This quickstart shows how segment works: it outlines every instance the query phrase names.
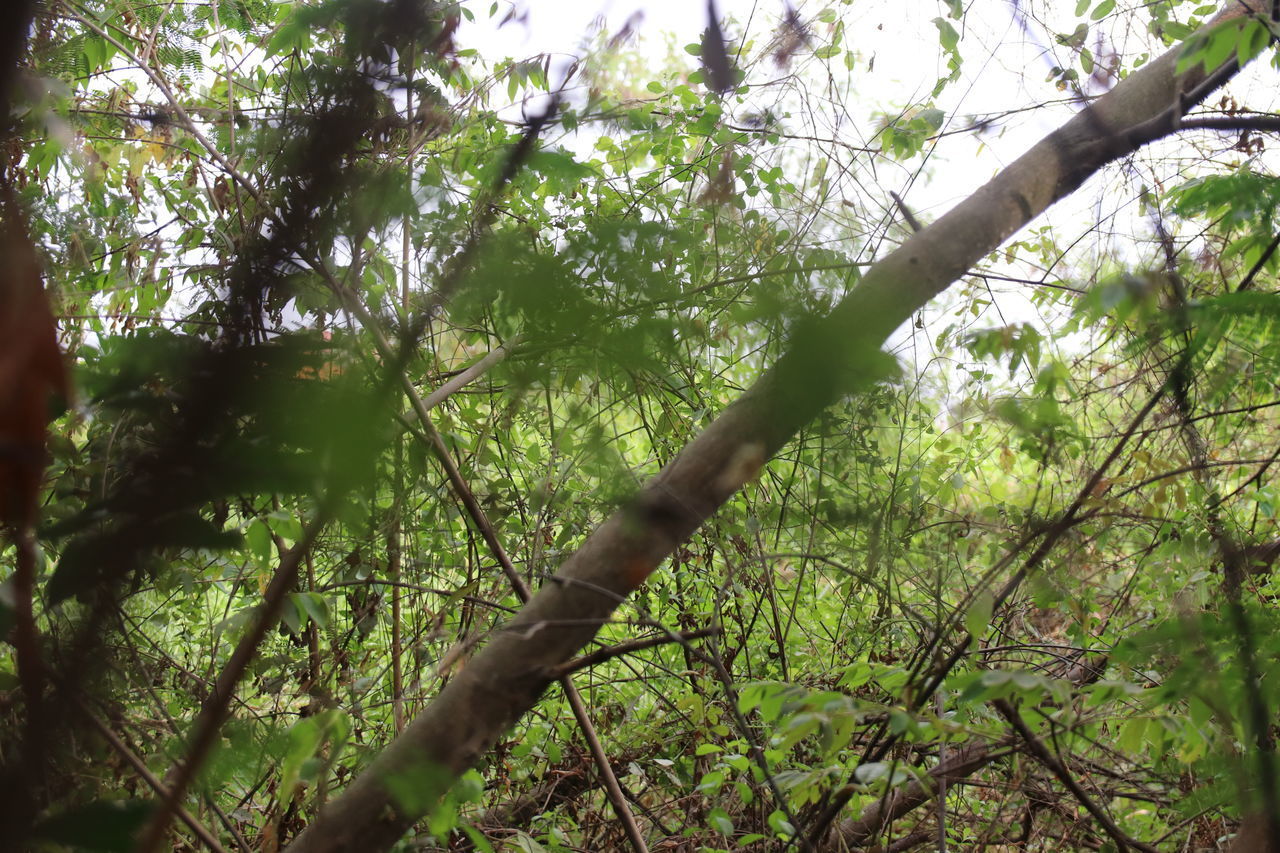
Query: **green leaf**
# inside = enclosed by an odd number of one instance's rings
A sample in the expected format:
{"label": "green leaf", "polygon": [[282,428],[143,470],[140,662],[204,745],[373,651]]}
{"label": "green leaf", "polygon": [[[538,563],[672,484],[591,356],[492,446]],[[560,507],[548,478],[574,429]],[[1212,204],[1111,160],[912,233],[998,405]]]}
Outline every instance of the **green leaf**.
{"label": "green leaf", "polygon": [[451,794],[458,802],[467,803],[479,802],[483,797],[485,789],[485,781],[483,775],[473,768],[466,771],[452,789]]}
{"label": "green leaf", "polygon": [[726,780],[726,776],[723,770],[717,769],[713,769],[703,775],[697,786],[697,790],[709,796],[714,796],[724,784]]}
{"label": "green leaf", "polygon": [[291,595],[284,603],[281,610],[281,623],[289,632],[295,636],[299,635],[303,627],[303,620],[304,614],[300,610],[296,599]]}
{"label": "green leaf", "polygon": [[1131,754],[1139,753],[1145,743],[1147,730],[1150,722],[1149,718],[1141,717],[1135,717],[1126,721],[1122,724],[1116,739],[1116,743],[1119,748]]}
{"label": "green leaf", "polygon": [[936,131],[941,128],[945,120],[945,114],[942,110],[935,107],[927,107],[919,112],[917,119],[925,124],[930,131]]}
{"label": "green leaf", "polygon": [[732,836],[734,832],[734,825],[732,820],[722,808],[716,807],[709,812],[707,817],[708,825],[715,831],[724,836]]}
{"label": "green leaf", "polygon": [[281,763],[280,776],[280,798],[282,802],[289,802],[300,780],[301,771],[304,764],[315,755],[322,741],[322,733],[320,723],[316,717],[304,717],[296,722],[290,729],[288,737],[288,748]]}
{"label": "green leaf", "polygon": [[1207,70],[1213,71],[1224,64],[1226,60],[1236,54],[1242,39],[1241,28],[1234,22],[1228,22],[1211,30],[1204,49],[1203,62]]}
{"label": "green leaf", "polygon": [[990,627],[990,622],[994,606],[994,597],[988,590],[982,590],[975,594],[965,614],[965,627],[974,642],[985,636]]}
{"label": "green leaf", "polygon": [[303,528],[301,521],[292,513],[286,510],[281,510],[267,515],[264,520],[269,526],[271,531],[291,543],[295,543],[302,538]]}
{"label": "green leaf", "polygon": [[591,166],[576,161],[572,155],[564,151],[544,149],[534,153],[528,158],[527,165],[530,170],[565,183],[572,184],[594,174],[594,170]]}
{"label": "green leaf", "polygon": [[508,843],[508,849],[513,849],[525,853],[547,853],[546,848],[525,832],[517,830],[516,835]]}
{"label": "green leaf", "polygon": [[1237,63],[1243,67],[1263,52],[1269,44],[1271,39],[1271,33],[1268,27],[1262,22],[1254,18],[1248,18],[1243,25],[1243,29],[1237,42]]}
{"label": "green leaf", "polygon": [[130,522],[115,530],[89,532],[74,539],[64,548],[53,573],[45,585],[51,606],[56,605],[71,597],[87,594],[99,584],[119,579],[122,572],[146,568],[130,558],[134,553],[125,548],[139,537],[158,548],[200,549],[219,550],[238,545],[241,537],[236,531],[224,531],[216,524],[194,513],[181,513]]}
{"label": "green leaf", "polygon": [[889,764],[885,762],[869,762],[860,764],[855,768],[854,776],[857,781],[864,785],[871,785],[887,776],[891,769]]}
{"label": "green leaf", "polygon": [[945,50],[950,53],[956,53],[959,39],[959,33],[949,21],[941,17],[937,17],[932,21],[938,30],[940,43]]}
{"label": "green leaf", "polygon": [[272,563],[272,548],[273,544],[270,529],[262,519],[255,519],[247,525],[244,534],[244,539],[251,555],[259,566],[266,567]]}
{"label": "green leaf", "polygon": [[321,629],[327,627],[329,620],[329,611],[327,601],[321,594],[313,592],[293,593],[291,597],[301,611],[305,613],[316,626]]}
{"label": "green leaf", "polygon": [[767,817],[767,823],[771,830],[777,835],[787,837],[794,837],[796,833],[795,827],[786,819],[786,815],[780,810],[775,810]]}

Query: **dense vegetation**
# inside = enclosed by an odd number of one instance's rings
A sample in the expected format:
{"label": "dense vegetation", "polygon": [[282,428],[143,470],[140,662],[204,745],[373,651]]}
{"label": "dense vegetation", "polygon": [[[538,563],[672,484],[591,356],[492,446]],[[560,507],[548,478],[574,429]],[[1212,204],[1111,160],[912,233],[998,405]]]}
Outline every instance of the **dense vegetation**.
{"label": "dense vegetation", "polygon": [[[632,27],[586,35],[577,60],[488,56],[482,34],[553,10],[409,0],[12,1],[0,16],[0,515],[0,850],[244,850],[1262,850],[1280,831],[1275,715],[1280,702],[1279,550],[1280,356],[1275,159],[1277,3],[920,2],[927,12],[852,2],[742,7],[660,61],[631,44]],[[913,28],[910,89],[877,90],[878,13]],[[970,193],[1044,131],[1071,122],[944,218],[946,193]],[[971,110],[966,99],[982,83],[1020,90],[997,111]]]}

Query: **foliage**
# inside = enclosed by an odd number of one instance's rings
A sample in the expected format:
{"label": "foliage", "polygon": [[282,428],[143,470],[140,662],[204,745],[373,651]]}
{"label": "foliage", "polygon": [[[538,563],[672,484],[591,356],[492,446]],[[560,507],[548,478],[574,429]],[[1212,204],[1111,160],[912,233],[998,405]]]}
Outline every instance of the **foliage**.
{"label": "foliage", "polygon": [[[441,3],[419,19],[409,3],[66,0],[39,9],[4,177],[28,215],[78,399],[51,423],[37,543],[36,619],[49,686],[40,715],[20,687],[17,643],[0,646],[1,757],[7,818],[39,849],[130,849],[158,794],[147,782],[182,762],[238,643],[269,621],[183,808],[228,848],[279,850],[415,716],[522,603],[425,429],[399,397],[463,384],[429,412],[432,426],[525,583],[535,586],[859,280],[861,269],[930,216],[889,194],[964,164],[970,148],[936,169],[949,143],[987,147],[1025,111],[965,115],[964,84],[983,75],[976,12],[947,1],[921,31],[938,69],[899,103],[857,88],[876,51],[850,3],[784,12],[767,24],[727,19],[734,75],[724,79],[704,40],[655,63],[601,32],[579,65],[487,56],[463,39],[468,27],[498,26],[506,9]],[[1125,209],[1105,222],[1036,222],[903,333],[897,377],[841,402],[803,430],[601,630],[598,646],[713,627],[714,633],[612,657],[574,676],[634,814],[651,844],[691,850],[773,849],[820,824],[834,801],[852,825],[968,747],[990,748],[990,758],[947,785],[944,801],[869,828],[858,844],[924,834],[966,849],[1094,849],[1112,842],[1000,709],[1010,709],[1132,840],[1213,849],[1267,802],[1280,652],[1275,638],[1277,305],[1276,174],[1259,132],[1179,138],[1111,170]],[[552,691],[404,842],[499,850],[621,849],[626,844],[563,691]],[[1272,81],[1274,24],[1259,18],[1193,35],[1213,7],[1080,1],[1072,17],[1048,4],[1020,25],[1044,36],[1056,63],[1043,91],[1085,99],[1178,43],[1182,67],[1264,55]],[[5,635],[19,613],[11,582],[0,604]],[[1227,95],[1206,117],[1252,116]],[[16,567],[22,545],[15,534],[0,559]],[[830,118],[845,98],[855,131]],[[289,580],[274,612],[266,604],[279,577]]]}

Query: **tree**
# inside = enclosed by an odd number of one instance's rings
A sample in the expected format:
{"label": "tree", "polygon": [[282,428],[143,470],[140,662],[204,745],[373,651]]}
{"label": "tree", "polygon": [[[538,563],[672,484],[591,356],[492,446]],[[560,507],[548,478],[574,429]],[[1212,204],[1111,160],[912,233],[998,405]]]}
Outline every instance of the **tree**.
{"label": "tree", "polygon": [[[492,111],[458,123],[450,94],[483,92],[454,41],[461,9],[350,2],[297,9],[221,3],[176,15],[66,2],[37,16],[29,66],[85,79],[119,61],[141,69],[160,103],[144,102],[139,84],[79,89],[70,104],[87,137],[116,135],[120,148],[86,154],[86,188],[53,195],[61,168],[55,109],[32,102],[5,172],[71,301],[121,316],[124,329],[69,325],[95,421],[69,416],[53,431],[50,523],[37,534],[57,554],[36,604],[15,572],[14,642],[24,746],[5,747],[5,799],[17,836],[69,841],[74,820],[106,821],[100,804],[58,814],[77,799],[64,734],[91,727],[144,776],[160,807],[127,811],[122,839],[144,820],[140,849],[160,849],[176,814],[210,847],[220,843],[186,807],[194,784],[233,838],[241,829],[217,801],[256,776],[276,783],[257,841],[273,845],[326,800],[330,778],[354,777],[293,840],[292,850],[389,849],[429,811],[434,835],[447,835],[476,779],[456,785],[558,681],[633,848],[664,825],[624,786],[572,674],[650,646],[682,657],[701,710],[692,730],[725,762],[699,771],[708,832],[763,843],[773,834],[808,848],[872,842],[936,793],[924,775],[954,785],[1001,757],[993,720],[1036,767],[1020,790],[1024,844],[1036,833],[1081,832],[1123,848],[1153,849],[1174,822],[1117,806],[1050,742],[1116,735],[1125,753],[1103,766],[1173,815],[1169,772],[1136,770],[1168,740],[1213,786],[1235,758],[1248,813],[1277,830],[1264,608],[1243,593],[1271,543],[1242,536],[1248,507],[1268,506],[1266,440],[1234,435],[1226,474],[1202,421],[1262,411],[1270,379],[1269,295],[1247,293],[1272,269],[1271,177],[1252,166],[1144,194],[1163,258],[1153,273],[1104,280],[1078,303],[1067,330],[1092,329],[1125,388],[1090,414],[1091,395],[1032,325],[957,337],[973,353],[1030,368],[1030,393],[991,404],[1010,429],[949,441],[972,472],[1027,477],[1035,491],[979,511],[948,469],[957,452],[926,455],[916,483],[884,473],[870,426],[884,424],[903,436],[929,433],[938,402],[896,391],[885,339],[1037,216],[1108,164],[1175,133],[1233,131],[1249,154],[1275,117],[1191,112],[1271,42],[1276,10],[1234,2],[1197,30],[1155,6],[1151,29],[1174,46],[1132,70],[1110,55],[1111,87],[957,207],[926,227],[894,196],[911,235],[875,263],[808,245],[784,225],[798,190],[750,146],[779,143],[786,131],[768,114],[737,124],[728,107],[746,95],[716,27],[696,46],[713,93],[657,83],[658,104],[577,103],[561,90],[512,131]],[[130,674],[87,671],[92,654],[142,667],[136,643],[156,641],[137,620],[167,595],[184,603],[157,628],[200,626],[218,676],[175,689],[203,700],[187,731],[173,718],[177,759],[159,781],[101,717],[131,719]],[[796,580],[792,608],[836,590],[854,632],[914,635],[914,650],[842,660],[836,680],[789,669],[790,643],[762,523],[808,572],[833,561],[811,546],[820,540],[867,563],[839,584]],[[1110,618],[1165,600],[1158,589],[1062,592],[1083,555],[1117,561],[1132,578],[1156,561],[1223,566],[1223,599],[1142,633],[1111,627]],[[1057,678],[1046,678],[1019,643],[1010,670],[989,664],[988,623],[1020,602],[1029,577],[1038,601],[1107,611],[1076,618]],[[407,708],[404,660],[430,641],[406,639],[405,592],[424,593],[423,574],[441,580],[434,621],[457,635],[435,666],[444,685],[416,715]],[[387,643],[390,741],[370,755],[341,750],[366,725],[352,637]],[[306,653],[295,692],[307,702],[290,729],[239,727],[230,710],[247,675],[265,701],[288,679],[289,638]],[[621,124],[625,139],[597,138],[615,174],[632,178],[642,156],[660,165],[628,195],[613,190],[602,165],[555,147],[546,134],[601,120]],[[464,548],[497,564],[520,613],[489,629],[473,612],[492,603],[476,559],[425,573],[462,531]],[[918,105],[883,122],[882,153],[911,162],[942,124],[936,106]],[[777,62],[840,57],[844,25],[831,15],[827,43],[789,12],[770,52]],[[744,684],[733,668],[758,618],[730,611],[756,596],[771,615],[772,666]],[[953,795],[899,843],[995,829],[980,803],[948,822]],[[1164,212],[1208,217],[1232,244],[1188,261]],[[628,645],[609,623],[616,609],[643,587],[657,589],[641,614],[654,637]],[[893,566],[942,548],[965,551],[982,577],[960,564],[903,580]],[[935,22],[949,68],[934,97],[960,76],[959,7]],[[134,334],[132,324],[177,301],[197,302],[173,334]],[[1219,399],[1198,388],[1251,350],[1250,380]],[[878,478],[860,491],[827,488],[821,466],[840,459]],[[1081,26],[1059,41],[1085,72],[1104,66]],[[511,88],[550,87],[546,63],[500,67]],[[1213,662],[1217,695],[1192,688],[1181,649]],[[686,544],[744,487],[749,514]],[[901,749],[911,742],[937,750],[936,768],[913,780]],[[663,465],[641,488],[621,484],[652,467],[626,437],[634,426]],[[37,562],[26,518],[10,519],[17,565]],[[262,601],[214,624],[200,609],[237,607],[256,572]],[[556,493],[556,470],[596,492],[588,508]],[[720,803],[730,773],[768,813]],[[221,61],[202,79],[191,39],[214,39]],[[1087,829],[1062,829],[1059,790],[1091,818]],[[477,403],[458,402],[482,373],[508,371]],[[1160,687],[1144,695],[1119,673],[1155,666]],[[703,193],[664,190],[666,178],[705,174]],[[975,548],[936,527],[991,527]],[[623,412],[610,443],[598,428],[595,407]],[[1119,423],[1113,436],[1087,440],[1086,417]],[[506,341],[464,370],[473,339]],[[786,478],[761,469],[787,447],[793,464]],[[727,286],[778,284],[748,304]],[[558,553],[560,569],[532,594],[530,580]],[[428,523],[408,514],[415,486],[427,496]],[[108,307],[111,273],[130,280],[122,302]],[[250,761],[255,737],[274,755],[278,770]],[[1234,293],[1221,293],[1205,268],[1229,279],[1246,262]],[[614,645],[574,659],[608,625]],[[1054,68],[1062,86],[1085,97],[1078,73]],[[757,207],[737,192],[737,179],[772,201]],[[138,223],[161,211],[175,219],[145,234]],[[1113,14],[1110,1],[1077,10],[1095,21]],[[455,511],[423,478],[443,476]],[[231,62],[237,50],[259,63],[253,76]],[[1182,497],[1146,493],[1174,477]],[[432,287],[411,293],[413,260]],[[1057,254],[1045,235],[1021,251]],[[184,285],[157,275],[190,264]],[[742,334],[714,329],[725,310]],[[784,498],[774,509],[758,494],[769,486]],[[339,589],[348,636],[336,636]],[[653,573],[673,557],[671,586]],[[941,507],[920,497],[925,474]],[[280,14],[268,38],[254,22]],[[895,609],[912,627],[886,630]],[[731,405],[730,389],[760,371]],[[1090,702],[1121,722],[1090,718]],[[121,225],[137,237],[108,246]],[[1175,449],[1150,437],[1169,428]],[[836,822],[855,799],[862,814]]]}

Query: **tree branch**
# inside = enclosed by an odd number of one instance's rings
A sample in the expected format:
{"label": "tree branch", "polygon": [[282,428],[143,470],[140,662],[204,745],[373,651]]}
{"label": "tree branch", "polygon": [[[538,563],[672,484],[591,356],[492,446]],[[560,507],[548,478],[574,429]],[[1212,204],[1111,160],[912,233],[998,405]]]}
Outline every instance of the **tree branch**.
{"label": "tree branch", "polygon": [[982,741],[973,741],[957,747],[946,760],[925,771],[929,781],[915,779],[901,788],[867,806],[857,818],[843,820],[825,839],[820,849],[833,853],[862,845],[879,835],[890,824],[917,808],[933,800],[940,786],[948,787],[963,780],[1009,751]]}
{"label": "tree branch", "polygon": [[651,637],[635,639],[603,648],[565,662],[547,673],[548,677],[557,679],[615,658],[647,649],[670,643],[684,644],[700,638],[720,634],[719,627],[706,627],[700,629],[675,632]]}

